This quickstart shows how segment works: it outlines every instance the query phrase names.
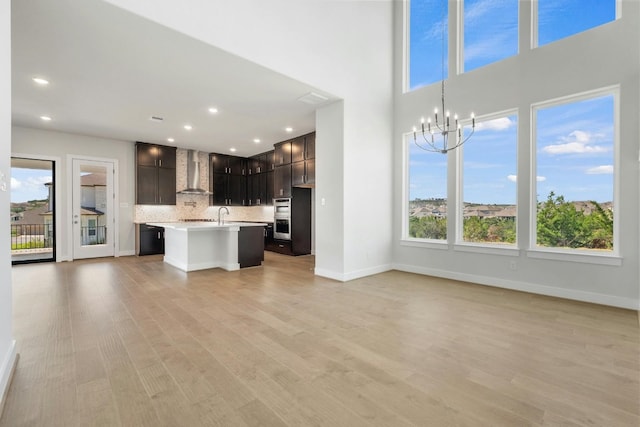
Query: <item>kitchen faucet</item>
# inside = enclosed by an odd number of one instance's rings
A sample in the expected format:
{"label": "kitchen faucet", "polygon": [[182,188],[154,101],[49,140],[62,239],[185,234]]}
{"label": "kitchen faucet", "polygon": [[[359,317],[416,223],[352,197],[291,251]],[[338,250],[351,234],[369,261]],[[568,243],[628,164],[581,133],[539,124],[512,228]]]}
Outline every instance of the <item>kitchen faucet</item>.
{"label": "kitchen faucet", "polygon": [[225,210],[227,215],[229,215],[229,211],[227,207],[225,206],[223,206],[218,209],[218,225],[223,225],[224,223],[224,222],[221,211],[222,211],[223,208]]}

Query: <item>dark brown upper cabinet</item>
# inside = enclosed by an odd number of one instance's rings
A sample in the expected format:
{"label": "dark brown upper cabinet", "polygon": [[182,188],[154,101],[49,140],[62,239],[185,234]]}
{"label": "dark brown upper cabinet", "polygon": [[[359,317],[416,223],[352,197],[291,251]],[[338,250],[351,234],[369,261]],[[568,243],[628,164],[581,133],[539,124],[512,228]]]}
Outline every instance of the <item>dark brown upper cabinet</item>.
{"label": "dark brown upper cabinet", "polygon": [[136,145],[136,204],[163,205],[176,205],[176,148],[139,142]]}

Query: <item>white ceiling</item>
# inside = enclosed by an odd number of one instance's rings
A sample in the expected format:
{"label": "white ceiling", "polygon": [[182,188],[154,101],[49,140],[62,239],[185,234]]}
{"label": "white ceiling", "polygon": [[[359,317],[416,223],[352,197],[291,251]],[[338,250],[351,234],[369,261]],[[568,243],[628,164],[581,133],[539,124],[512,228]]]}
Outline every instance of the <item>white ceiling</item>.
{"label": "white ceiling", "polygon": [[[13,123],[20,126],[42,128],[128,141],[144,141],[214,152],[228,153],[233,146],[237,149],[236,155],[247,156],[270,150],[274,143],[315,130],[315,106],[297,100],[310,91],[328,97],[327,103],[337,99],[332,95],[172,30],[99,0],[13,0],[12,5],[12,93]],[[51,81],[47,87],[40,87],[31,80],[37,76]],[[208,112],[209,107],[217,107],[220,113],[213,115]],[[165,119],[159,123],[150,121],[152,115]],[[41,121],[42,114],[53,118],[50,122]],[[183,129],[185,123],[194,126],[190,132]],[[292,133],[285,132],[287,125],[294,129]],[[173,144],[166,142],[169,137],[176,138]],[[253,143],[254,138],[261,138],[261,144]]]}

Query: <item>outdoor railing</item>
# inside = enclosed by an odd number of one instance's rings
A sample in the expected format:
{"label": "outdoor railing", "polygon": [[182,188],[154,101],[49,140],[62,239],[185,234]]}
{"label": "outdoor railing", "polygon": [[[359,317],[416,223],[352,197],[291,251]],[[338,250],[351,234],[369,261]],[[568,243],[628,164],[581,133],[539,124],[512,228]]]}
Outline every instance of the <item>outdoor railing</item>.
{"label": "outdoor railing", "polygon": [[52,248],[53,244],[53,226],[48,224],[11,224],[11,250],[35,249],[48,248]]}
{"label": "outdoor railing", "polygon": [[[53,225],[47,224],[11,224],[11,250],[23,250],[49,248],[53,248]],[[106,226],[81,226],[81,243],[83,246],[90,245],[106,244]]]}

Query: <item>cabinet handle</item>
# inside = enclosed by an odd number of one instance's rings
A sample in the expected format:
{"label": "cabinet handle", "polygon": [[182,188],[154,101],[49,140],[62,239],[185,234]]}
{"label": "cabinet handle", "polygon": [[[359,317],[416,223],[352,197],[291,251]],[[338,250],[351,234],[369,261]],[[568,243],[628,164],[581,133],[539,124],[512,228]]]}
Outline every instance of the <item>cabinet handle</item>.
{"label": "cabinet handle", "polygon": [[162,167],[162,159],[159,159],[159,166]]}
{"label": "cabinet handle", "polygon": [[231,174],[232,172],[232,168],[227,168],[229,169],[228,173]]}
{"label": "cabinet handle", "polygon": [[157,238],[160,239],[161,238],[160,234],[162,233],[158,232],[157,234]]}
{"label": "cabinet handle", "polygon": [[260,205],[261,204],[261,200],[259,197],[257,200],[257,204]]}

